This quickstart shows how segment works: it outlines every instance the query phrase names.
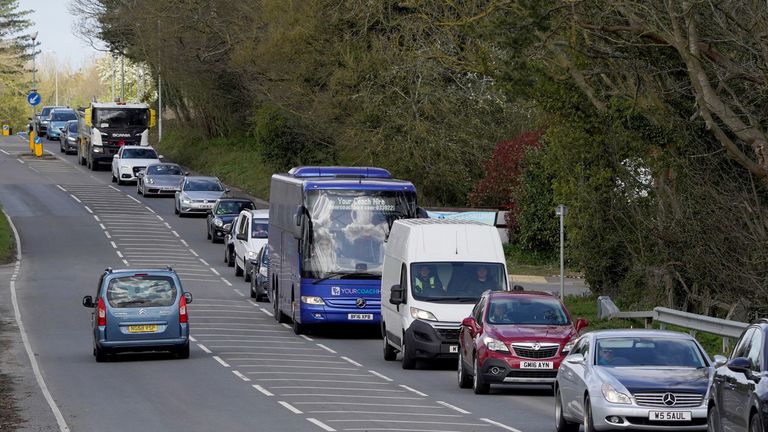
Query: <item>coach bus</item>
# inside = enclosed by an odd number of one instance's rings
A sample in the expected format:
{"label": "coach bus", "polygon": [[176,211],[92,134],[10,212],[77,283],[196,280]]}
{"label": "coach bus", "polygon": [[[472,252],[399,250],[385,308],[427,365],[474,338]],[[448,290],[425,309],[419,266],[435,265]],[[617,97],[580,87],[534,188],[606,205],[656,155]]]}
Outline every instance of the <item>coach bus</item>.
{"label": "coach bus", "polygon": [[394,179],[386,169],[371,167],[308,167],[295,167],[286,174],[275,174],[271,178],[268,240],[270,255],[269,278],[269,297],[274,309],[274,317],[283,324],[292,321],[294,332],[301,334],[310,326],[327,323],[351,323],[380,324],[380,300],[381,278],[385,242],[392,224],[396,219],[417,217],[418,211],[415,187],[411,182]]}

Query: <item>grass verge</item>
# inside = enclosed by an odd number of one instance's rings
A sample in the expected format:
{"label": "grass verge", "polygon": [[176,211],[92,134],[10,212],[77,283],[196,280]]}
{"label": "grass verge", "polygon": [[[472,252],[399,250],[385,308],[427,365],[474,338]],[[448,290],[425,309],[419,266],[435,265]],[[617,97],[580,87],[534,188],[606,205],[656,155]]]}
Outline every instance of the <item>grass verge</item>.
{"label": "grass verge", "polygon": [[[511,244],[505,244],[504,249],[509,273],[512,274],[538,276],[559,276],[560,272],[559,263],[559,255],[548,253],[532,252],[521,248],[517,245]],[[567,277],[580,277],[581,274],[566,267],[565,272]]]}
{"label": "grass verge", "polygon": [[0,208],[0,264],[6,264],[12,262],[15,257],[15,243],[13,234],[11,228],[5,215]]}

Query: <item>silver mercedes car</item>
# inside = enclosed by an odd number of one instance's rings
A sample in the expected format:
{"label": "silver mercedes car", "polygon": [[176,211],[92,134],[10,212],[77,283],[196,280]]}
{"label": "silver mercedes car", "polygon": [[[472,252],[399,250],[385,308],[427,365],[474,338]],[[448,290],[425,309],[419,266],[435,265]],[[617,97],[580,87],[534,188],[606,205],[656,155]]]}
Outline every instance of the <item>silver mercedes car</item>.
{"label": "silver mercedes car", "polygon": [[137,173],[137,194],[146,196],[166,194],[167,195],[173,195],[179,190],[182,180],[186,174],[179,165],[170,163],[157,163],[150,164],[143,170]]}
{"label": "silver mercedes car", "polygon": [[555,384],[556,428],[558,432],[577,431],[583,423],[585,432],[608,430],[635,430],[690,431],[707,429],[707,394],[714,373],[710,360],[701,345],[690,335],[676,332],[638,329],[634,330],[608,330],[589,333],[581,337],[559,368]]}

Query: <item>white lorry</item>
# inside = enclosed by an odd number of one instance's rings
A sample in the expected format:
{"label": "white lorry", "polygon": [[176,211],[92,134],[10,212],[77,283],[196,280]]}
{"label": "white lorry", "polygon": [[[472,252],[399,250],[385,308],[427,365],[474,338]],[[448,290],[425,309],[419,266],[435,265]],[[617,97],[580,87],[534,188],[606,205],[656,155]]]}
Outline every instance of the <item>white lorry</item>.
{"label": "white lorry", "polygon": [[402,353],[402,368],[413,369],[418,359],[457,358],[460,322],[468,316],[482,293],[488,290],[499,291],[509,290],[505,256],[496,227],[470,221],[425,219],[405,219],[394,222],[386,246],[383,267],[381,296],[382,314],[383,353],[386,361],[396,360],[397,351]]}

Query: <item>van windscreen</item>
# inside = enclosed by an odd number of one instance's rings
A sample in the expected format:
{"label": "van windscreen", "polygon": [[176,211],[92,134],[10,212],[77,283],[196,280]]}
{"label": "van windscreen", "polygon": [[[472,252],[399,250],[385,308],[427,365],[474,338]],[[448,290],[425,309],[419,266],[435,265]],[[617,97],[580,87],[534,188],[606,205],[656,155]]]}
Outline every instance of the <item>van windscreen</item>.
{"label": "van windscreen", "polygon": [[415,300],[435,302],[476,302],[485,290],[502,291],[506,289],[507,281],[503,265],[498,263],[464,262],[426,262],[411,264],[411,292]]}

